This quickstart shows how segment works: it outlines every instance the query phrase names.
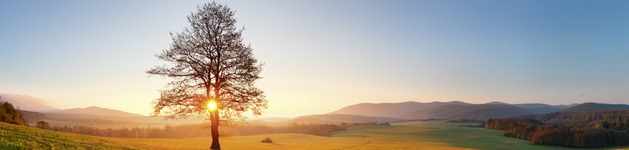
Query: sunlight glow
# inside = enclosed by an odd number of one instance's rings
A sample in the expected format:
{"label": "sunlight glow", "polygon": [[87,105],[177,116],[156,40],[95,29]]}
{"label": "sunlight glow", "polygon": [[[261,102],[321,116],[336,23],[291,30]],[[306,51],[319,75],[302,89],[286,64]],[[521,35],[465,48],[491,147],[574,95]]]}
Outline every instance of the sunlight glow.
{"label": "sunlight glow", "polygon": [[217,105],[216,101],[212,100],[210,100],[207,105],[208,111],[215,111],[217,109]]}

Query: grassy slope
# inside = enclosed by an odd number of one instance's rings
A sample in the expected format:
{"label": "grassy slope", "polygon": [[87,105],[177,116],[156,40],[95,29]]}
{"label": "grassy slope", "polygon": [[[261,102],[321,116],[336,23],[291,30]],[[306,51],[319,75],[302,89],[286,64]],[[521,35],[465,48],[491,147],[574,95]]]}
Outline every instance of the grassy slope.
{"label": "grassy slope", "polygon": [[[335,134],[331,137],[324,137],[299,134],[273,134],[249,136],[240,136],[220,138],[223,149],[354,149],[511,149],[533,149],[537,150],[552,149],[569,149],[567,148],[533,145],[528,141],[519,139],[502,137],[499,131],[478,128],[460,127],[461,124],[437,122],[410,122],[406,123],[397,123],[390,126],[356,126]],[[48,131],[32,128],[0,123],[0,149],[17,149],[21,148],[32,149],[136,149],[207,149],[210,144],[210,138],[166,139],[131,138],[109,138]],[[261,143],[260,140],[268,136],[276,143],[271,144]]]}
{"label": "grassy slope", "polygon": [[67,133],[48,131],[30,127],[20,126],[0,122],[0,149],[121,149],[144,148],[150,148],[144,145],[132,144],[123,144],[121,139],[89,136]]}

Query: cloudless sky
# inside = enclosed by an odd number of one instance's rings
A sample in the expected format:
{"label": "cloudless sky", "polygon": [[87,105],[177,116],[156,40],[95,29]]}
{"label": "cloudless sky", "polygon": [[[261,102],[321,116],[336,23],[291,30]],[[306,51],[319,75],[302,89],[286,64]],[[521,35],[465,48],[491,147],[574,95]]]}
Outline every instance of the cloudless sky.
{"label": "cloudless sky", "polygon": [[[369,102],[375,103],[413,101],[423,102],[456,100],[474,103],[488,102],[565,104],[586,102],[629,103],[629,3],[625,1],[561,1],[439,0],[402,1],[324,0],[320,1],[218,1],[236,11],[237,25],[246,28],[243,39],[251,45],[258,60],[265,63],[262,78],[256,84],[266,92],[270,106],[262,117],[293,117],[302,115],[327,113],[351,104]],[[170,79],[156,76],[150,77],[144,72],[153,66],[163,64],[154,55],[167,48],[171,42],[169,32],[179,32],[188,25],[186,16],[208,1],[88,1],[71,0],[67,1],[0,1],[0,93],[25,94],[41,98],[50,105],[59,108],[98,106],[142,114],[148,114],[159,92]]]}

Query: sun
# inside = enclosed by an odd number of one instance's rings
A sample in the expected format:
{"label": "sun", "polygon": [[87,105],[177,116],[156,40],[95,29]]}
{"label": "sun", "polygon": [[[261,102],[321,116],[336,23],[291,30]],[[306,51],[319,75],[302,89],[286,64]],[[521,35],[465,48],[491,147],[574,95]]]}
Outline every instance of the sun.
{"label": "sun", "polygon": [[217,109],[217,105],[216,101],[212,100],[210,100],[207,105],[208,110],[211,111],[215,111]]}

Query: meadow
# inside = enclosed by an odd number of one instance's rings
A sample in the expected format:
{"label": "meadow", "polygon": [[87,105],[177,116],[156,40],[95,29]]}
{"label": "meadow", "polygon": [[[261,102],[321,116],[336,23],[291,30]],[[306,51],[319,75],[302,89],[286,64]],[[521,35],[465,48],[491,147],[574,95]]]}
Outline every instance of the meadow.
{"label": "meadow", "polygon": [[[490,130],[481,128],[467,127],[471,123],[455,123],[435,121],[427,121],[425,122],[414,122],[394,123],[390,126],[382,125],[365,125],[349,127],[346,131],[338,132],[329,137],[287,133],[246,136],[234,136],[221,138],[221,145],[223,149],[325,149],[435,149],[505,149],[558,150],[570,148],[535,145],[526,140],[504,137],[500,131]],[[67,133],[43,130],[35,128],[0,123],[0,149],[208,149],[211,140],[209,137],[197,138],[173,139],[139,138],[117,138],[99,137]],[[275,143],[261,143],[260,140],[269,136]],[[614,149],[629,149],[629,147],[613,148]]]}

